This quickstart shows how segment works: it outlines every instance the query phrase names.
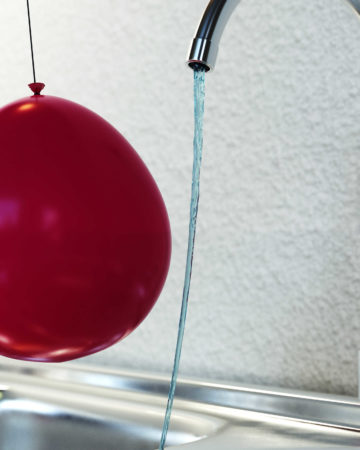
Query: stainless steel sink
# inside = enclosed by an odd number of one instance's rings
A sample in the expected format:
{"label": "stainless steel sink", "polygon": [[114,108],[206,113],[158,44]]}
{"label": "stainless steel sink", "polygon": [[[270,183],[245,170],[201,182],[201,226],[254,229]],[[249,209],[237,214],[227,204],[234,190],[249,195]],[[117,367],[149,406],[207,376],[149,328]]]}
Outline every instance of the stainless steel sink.
{"label": "stainless steel sink", "polygon": [[[162,376],[142,373],[108,370],[73,364],[46,364],[22,363],[0,358],[0,450],[109,450],[116,449],[153,450],[158,447],[168,388],[168,379]],[[168,438],[168,447],[201,450],[229,450],[249,448],[339,448],[360,447],[360,403],[352,398],[247,386],[240,386],[183,379],[178,384],[175,406]]]}

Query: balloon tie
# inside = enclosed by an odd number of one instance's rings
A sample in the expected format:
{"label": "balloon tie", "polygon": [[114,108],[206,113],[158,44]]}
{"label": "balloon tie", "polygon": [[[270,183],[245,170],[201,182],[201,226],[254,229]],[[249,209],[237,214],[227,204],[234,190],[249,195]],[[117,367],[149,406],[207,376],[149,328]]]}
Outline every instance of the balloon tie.
{"label": "balloon tie", "polygon": [[30,44],[31,50],[32,66],[34,83],[36,83],[35,69],[34,56],[33,48],[32,35],[31,24],[30,13],[29,0],[27,0],[27,8],[28,22],[29,28]]}

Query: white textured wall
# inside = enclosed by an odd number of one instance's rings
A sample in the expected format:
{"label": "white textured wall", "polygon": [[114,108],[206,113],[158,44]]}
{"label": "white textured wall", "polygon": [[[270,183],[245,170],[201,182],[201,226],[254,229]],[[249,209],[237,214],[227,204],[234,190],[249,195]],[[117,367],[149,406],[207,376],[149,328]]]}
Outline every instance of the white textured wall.
{"label": "white textured wall", "polygon": [[[360,285],[359,280],[360,232],[360,22],[343,0],[244,0],[231,19],[223,37],[216,71],[206,77],[206,117],[200,212],[189,313],[181,367],[181,374],[355,394],[357,352],[360,347]],[[33,28],[38,78],[47,84],[45,93],[67,97],[97,111],[117,127],[132,143],[155,176],[168,207],[173,233],[173,257],[167,284],[154,310],[140,327],[122,343],[82,361],[104,365],[169,372],[172,364],[181,296],[185,257],[192,157],[192,72],[184,66],[186,52],[206,0],[59,0],[55,2],[32,0]],[[26,85],[31,79],[25,2],[2,0],[0,4],[0,104],[28,94]]]}

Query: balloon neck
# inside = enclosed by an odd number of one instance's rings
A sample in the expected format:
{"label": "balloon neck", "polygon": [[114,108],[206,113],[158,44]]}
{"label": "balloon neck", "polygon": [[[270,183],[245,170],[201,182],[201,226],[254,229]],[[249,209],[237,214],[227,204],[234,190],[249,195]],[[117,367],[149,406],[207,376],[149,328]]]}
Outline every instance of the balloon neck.
{"label": "balloon neck", "polygon": [[40,95],[41,92],[45,86],[45,84],[40,82],[34,82],[36,83],[31,83],[28,85],[34,94],[35,95]]}

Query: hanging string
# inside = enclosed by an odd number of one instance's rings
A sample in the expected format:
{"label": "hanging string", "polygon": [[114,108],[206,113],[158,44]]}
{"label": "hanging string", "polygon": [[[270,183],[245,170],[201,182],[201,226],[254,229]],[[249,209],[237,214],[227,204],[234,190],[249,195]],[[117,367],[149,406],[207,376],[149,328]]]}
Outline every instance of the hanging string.
{"label": "hanging string", "polygon": [[35,67],[34,58],[33,46],[32,37],[31,23],[30,14],[29,0],[27,0],[27,8],[28,22],[29,28],[30,44],[31,50],[32,66],[34,83],[36,83]]}

